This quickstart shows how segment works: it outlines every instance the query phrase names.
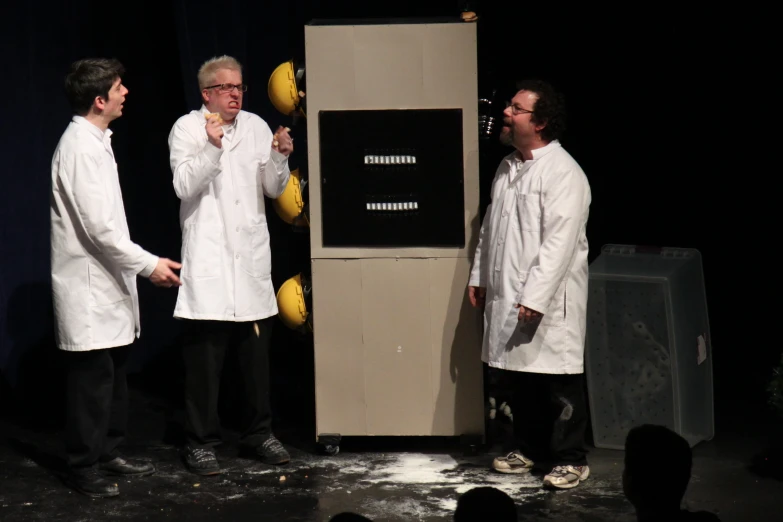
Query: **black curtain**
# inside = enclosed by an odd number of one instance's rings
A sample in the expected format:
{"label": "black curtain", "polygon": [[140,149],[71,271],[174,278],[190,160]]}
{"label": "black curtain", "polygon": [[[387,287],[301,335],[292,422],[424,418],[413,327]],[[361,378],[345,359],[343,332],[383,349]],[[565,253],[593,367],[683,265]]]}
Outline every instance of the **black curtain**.
{"label": "black curtain", "polygon": [[[52,154],[72,115],[63,91],[63,80],[71,61],[90,56],[115,57],[127,67],[123,80],[129,91],[123,117],[112,123],[112,141],[119,168],[120,180],[132,239],[157,255],[179,259],[178,205],[172,189],[166,141],[170,125],[185,109],[174,23],[174,6],[167,2],[155,3],[154,15],[150,9],[153,2],[123,5],[94,1],[78,1],[65,3],[31,2],[2,8],[8,30],[3,32],[3,48],[9,74],[9,95],[4,96],[2,144],[3,165],[0,198],[0,391],[6,404],[15,399],[15,406],[44,418],[47,413],[59,414],[58,401],[63,388],[60,355],[54,346],[49,254],[50,165]],[[171,315],[176,294],[154,288],[147,280],[140,280],[142,336],[134,350],[132,369],[136,371],[157,352],[174,343],[179,330]]]}
{"label": "black curtain", "polygon": [[[483,89],[496,86],[508,92],[514,79],[536,76],[552,81],[567,95],[570,124],[563,143],[586,171],[594,194],[588,231],[593,259],[603,243],[622,243],[696,247],[704,256],[715,356],[715,382],[719,398],[739,394],[759,400],[781,349],[756,324],[769,324],[771,309],[754,310],[763,274],[772,272],[771,261],[766,262],[754,212],[748,210],[748,202],[767,191],[754,186],[738,192],[736,184],[752,175],[775,176],[746,166],[753,151],[744,146],[717,151],[701,148],[700,137],[717,134],[695,109],[707,93],[726,88],[721,75],[706,76],[712,41],[700,22],[684,20],[648,5],[640,15],[588,7],[577,11],[555,6],[483,1],[471,3],[479,13],[479,82]],[[124,62],[129,93],[124,116],[112,124],[114,145],[132,238],[152,253],[176,259],[180,257],[179,203],[172,190],[166,137],[177,118],[200,106],[195,73],[204,60],[217,54],[231,54],[241,61],[249,88],[244,108],[260,115],[274,129],[291,121],[273,109],[265,92],[273,68],[291,58],[304,58],[304,24],[314,18],[456,16],[460,2],[290,2],[171,0],[122,3],[85,1],[8,3],[0,9],[5,28],[0,34],[5,60],[2,101],[0,220],[0,393],[9,398],[12,389],[44,402],[59,394],[59,365],[53,344],[49,265],[50,160],[55,147],[71,116],[61,85],[70,62],[86,56],[113,56]],[[139,280],[143,333],[133,352],[131,372],[160,367],[161,373],[151,373],[164,384],[177,357],[179,326],[172,316],[176,292],[154,288],[148,281]],[[302,269],[308,236],[294,233],[269,207],[275,287]],[[286,357],[280,371],[311,386],[310,370],[296,365],[312,363],[311,346],[281,326],[276,329],[277,354]],[[495,143],[481,147],[482,209],[488,200],[487,189],[505,149]],[[719,127],[741,132],[741,113],[733,112],[738,100],[730,97],[712,111],[725,119]],[[747,105],[752,87],[738,78],[732,84]],[[730,167],[731,183],[719,179]],[[302,161],[301,146],[290,161]],[[295,392],[311,401],[310,391]]]}

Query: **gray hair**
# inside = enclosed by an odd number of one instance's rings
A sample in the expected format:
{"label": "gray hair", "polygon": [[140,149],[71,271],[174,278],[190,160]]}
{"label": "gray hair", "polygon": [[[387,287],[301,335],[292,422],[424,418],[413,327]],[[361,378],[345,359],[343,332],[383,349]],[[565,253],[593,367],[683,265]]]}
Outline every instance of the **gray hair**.
{"label": "gray hair", "polygon": [[217,71],[221,69],[227,69],[242,72],[242,65],[234,58],[230,56],[224,55],[217,57],[213,57],[202,64],[198,73],[198,78],[199,88],[202,89],[205,87],[214,83]]}

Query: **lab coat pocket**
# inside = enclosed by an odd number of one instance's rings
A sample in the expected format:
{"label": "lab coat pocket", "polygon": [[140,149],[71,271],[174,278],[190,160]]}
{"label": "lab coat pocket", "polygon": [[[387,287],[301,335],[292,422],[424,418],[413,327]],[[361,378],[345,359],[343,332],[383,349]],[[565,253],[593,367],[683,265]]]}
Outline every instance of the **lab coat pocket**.
{"label": "lab coat pocket", "polygon": [[101,306],[114,304],[128,299],[130,296],[124,289],[125,285],[121,277],[111,273],[108,269],[98,262],[92,260],[88,262],[88,270],[90,301],[91,305]]}
{"label": "lab coat pocket", "polygon": [[185,242],[182,271],[183,277],[203,278],[218,276],[221,260],[220,252],[221,238],[221,230],[218,226],[202,224],[192,224],[185,229]]}
{"label": "lab coat pocket", "polygon": [[254,225],[243,227],[242,250],[244,251],[242,267],[245,272],[254,277],[269,277],[271,273],[271,260],[269,235],[266,223],[259,225]]}
{"label": "lab coat pocket", "polygon": [[540,230],[541,218],[540,199],[538,195],[534,194],[527,194],[517,193],[517,216],[518,220],[515,224],[515,228],[525,231],[536,232]]}

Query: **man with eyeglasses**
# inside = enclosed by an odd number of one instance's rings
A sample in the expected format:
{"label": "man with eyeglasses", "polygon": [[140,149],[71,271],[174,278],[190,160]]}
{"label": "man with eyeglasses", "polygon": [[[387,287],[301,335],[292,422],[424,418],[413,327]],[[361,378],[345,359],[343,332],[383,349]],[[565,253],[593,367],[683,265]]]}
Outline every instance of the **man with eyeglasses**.
{"label": "man with eyeglasses", "polygon": [[180,220],[182,232],[182,283],[173,316],[184,321],[183,355],[185,371],[186,444],[183,459],[189,471],[201,475],[213,475],[221,472],[214,449],[221,441],[218,413],[218,393],[224,360],[229,347],[235,347],[247,404],[247,424],[240,438],[241,449],[268,464],[283,464],[290,460],[289,454],[272,433],[269,388],[269,348],[274,318],[278,311],[271,275],[271,255],[264,196],[274,199],[282,194],[289,179],[288,157],[293,150],[293,140],[286,129],[280,127],[274,135],[267,123],[258,116],[242,110],[243,96],[248,87],[243,83],[241,66],[233,57],[221,56],[206,61],[199,70],[198,80],[204,105],[177,119],[169,135],[170,162],[175,193],[181,199]]}
{"label": "man with eyeglasses", "polygon": [[589,476],[584,439],[587,422],[587,407],[584,390],[584,351],[588,272],[586,227],[591,199],[589,183],[582,169],[558,141],[565,128],[565,110],[562,96],[544,81],[529,80],[519,84],[517,93],[505,108],[501,142],[517,149],[501,161],[492,185],[491,200],[484,219],[469,281],[468,295],[472,306],[484,309],[485,329],[481,359],[490,366],[506,371],[513,388],[513,422],[517,449],[493,461],[493,469],[503,473],[524,473],[547,464],[543,486],[566,489],[575,487]]}

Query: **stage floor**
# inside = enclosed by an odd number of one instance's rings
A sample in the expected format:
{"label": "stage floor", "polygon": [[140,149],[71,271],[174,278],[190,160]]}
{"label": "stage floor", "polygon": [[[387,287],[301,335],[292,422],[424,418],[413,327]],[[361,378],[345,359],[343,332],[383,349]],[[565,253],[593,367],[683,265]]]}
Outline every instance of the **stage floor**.
{"label": "stage floor", "polygon": [[[106,520],[143,521],[173,520],[200,521],[326,521],[339,512],[352,511],[378,521],[451,521],[459,494],[477,486],[490,485],[508,493],[517,503],[520,520],[597,521],[634,521],[633,509],[623,496],[621,482],[623,452],[592,448],[589,457],[592,476],[574,490],[552,492],[541,488],[541,476],[508,476],[489,471],[494,452],[465,457],[458,447],[438,448],[433,442],[417,440],[360,439],[353,444],[346,440],[337,456],[317,456],[300,427],[286,425],[276,432],[292,453],[292,463],[278,468],[237,457],[235,435],[229,432],[228,441],[217,452],[225,473],[212,477],[199,477],[185,471],[175,444],[165,442],[176,422],[170,410],[145,392],[132,391],[131,428],[125,454],[153,461],[159,469],[155,476],[119,481],[120,497],[92,500],[64,486],[58,476],[62,466],[62,434],[57,430],[37,429],[6,416],[0,423],[4,436],[0,445],[0,521],[9,522],[44,520],[96,522]],[[685,502],[688,509],[715,511],[723,521],[780,521],[781,481],[754,473],[749,468],[754,456],[765,448],[770,426],[740,417],[751,414],[747,408],[738,408],[735,421],[723,420],[724,430],[712,440],[694,447],[694,471]]]}

